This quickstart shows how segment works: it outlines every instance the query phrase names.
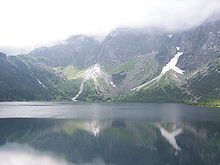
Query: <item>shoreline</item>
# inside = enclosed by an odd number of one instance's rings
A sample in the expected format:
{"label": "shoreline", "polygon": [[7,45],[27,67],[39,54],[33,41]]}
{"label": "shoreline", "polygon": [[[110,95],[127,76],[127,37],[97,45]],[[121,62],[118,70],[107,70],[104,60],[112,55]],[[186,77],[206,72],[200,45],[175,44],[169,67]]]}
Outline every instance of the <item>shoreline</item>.
{"label": "shoreline", "polygon": [[220,108],[220,102],[219,105],[215,105],[202,103],[195,103],[197,104],[182,102],[146,102],[130,101],[131,102],[123,101],[79,101],[63,100],[6,100],[4,101],[0,101],[0,103],[13,102],[18,102],[22,103],[27,102],[27,103],[30,102],[46,102],[51,103],[49,102],[62,103],[144,103],[148,104],[146,103],[153,104],[151,103],[160,104],[170,104],[168,103],[173,104],[171,103],[176,104],[174,103],[179,104],[183,104],[191,106],[202,107],[211,107],[209,108],[213,107]]}

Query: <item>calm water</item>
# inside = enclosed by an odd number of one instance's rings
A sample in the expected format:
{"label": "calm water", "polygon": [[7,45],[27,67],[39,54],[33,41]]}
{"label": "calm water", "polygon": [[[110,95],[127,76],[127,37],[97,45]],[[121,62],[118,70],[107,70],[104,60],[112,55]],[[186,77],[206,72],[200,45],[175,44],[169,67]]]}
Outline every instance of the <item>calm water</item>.
{"label": "calm water", "polygon": [[71,165],[75,164],[90,165],[176,165],[220,165],[220,108],[195,107],[182,104],[156,104],[134,103],[62,103],[40,102],[2,102],[0,106],[0,165]]}

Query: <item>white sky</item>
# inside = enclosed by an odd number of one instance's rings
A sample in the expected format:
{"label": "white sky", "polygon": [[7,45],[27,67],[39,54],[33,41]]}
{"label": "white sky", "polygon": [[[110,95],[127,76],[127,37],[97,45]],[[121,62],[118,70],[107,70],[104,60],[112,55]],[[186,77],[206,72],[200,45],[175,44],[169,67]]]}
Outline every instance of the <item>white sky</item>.
{"label": "white sky", "polygon": [[0,46],[14,46],[19,47],[26,46],[30,46],[48,43],[64,39],[69,36],[75,34],[103,35],[120,26],[144,27],[147,26],[159,26],[171,30],[175,30],[187,28],[199,24],[216,11],[220,9],[220,0],[0,0],[0,23]]}

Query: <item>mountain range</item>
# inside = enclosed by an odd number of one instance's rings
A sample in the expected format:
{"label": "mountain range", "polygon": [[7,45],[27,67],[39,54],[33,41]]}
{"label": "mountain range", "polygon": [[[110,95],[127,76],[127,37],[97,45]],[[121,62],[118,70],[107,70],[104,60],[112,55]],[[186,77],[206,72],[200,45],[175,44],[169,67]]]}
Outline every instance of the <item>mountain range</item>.
{"label": "mountain range", "polygon": [[96,37],[83,35],[73,35],[62,43],[49,47],[42,47],[35,49],[29,53],[15,56],[8,56],[4,53],[0,53],[0,101],[25,100],[57,100],[90,101],[124,101],[147,102],[181,102],[193,104],[218,106],[220,103],[220,21],[209,21],[198,26],[181,32],[168,32],[161,29],[151,28],[138,29],[130,28],[117,28],[102,39]]}

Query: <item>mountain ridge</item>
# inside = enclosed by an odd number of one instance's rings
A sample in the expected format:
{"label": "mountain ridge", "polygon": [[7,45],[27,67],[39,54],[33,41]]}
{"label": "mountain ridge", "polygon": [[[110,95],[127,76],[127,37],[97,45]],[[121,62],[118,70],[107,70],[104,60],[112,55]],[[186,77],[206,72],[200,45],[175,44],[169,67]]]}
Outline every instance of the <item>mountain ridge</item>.
{"label": "mountain ridge", "polygon": [[[219,91],[220,87],[216,81],[218,82],[219,73],[220,45],[220,21],[216,21],[203,24],[187,31],[170,33],[156,30],[145,30],[124,28],[114,30],[101,41],[90,36],[78,35],[70,37],[65,43],[55,45],[51,47],[38,48],[26,55],[19,55],[15,57],[10,57],[0,56],[1,61],[6,58],[11,59],[19,59],[25,67],[33,71],[29,74],[35,74],[42,70],[53,78],[48,78],[47,81],[54,85],[46,90],[55,91],[54,96],[47,98],[50,100],[70,100],[75,96],[82,101],[131,101],[162,102],[182,102],[204,104],[219,101],[220,97],[216,91]],[[212,88],[204,93],[205,89],[201,84],[208,81],[208,76],[215,80],[211,81]],[[90,69],[95,66],[102,73],[95,76],[90,76],[95,73]],[[46,87],[42,79],[34,78],[36,82],[44,89]],[[85,78],[86,72],[91,74]],[[43,95],[39,100],[45,100]],[[20,67],[19,63],[14,64]],[[216,99],[212,96],[216,94]],[[177,97],[181,95],[182,99]]]}

